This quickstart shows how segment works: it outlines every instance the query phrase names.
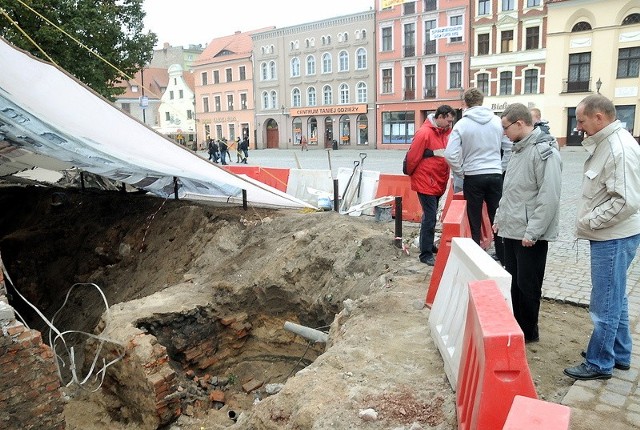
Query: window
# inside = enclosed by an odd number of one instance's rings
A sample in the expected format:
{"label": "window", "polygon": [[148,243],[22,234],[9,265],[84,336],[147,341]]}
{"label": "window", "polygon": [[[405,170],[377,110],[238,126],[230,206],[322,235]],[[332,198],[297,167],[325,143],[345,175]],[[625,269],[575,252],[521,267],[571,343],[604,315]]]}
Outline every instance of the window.
{"label": "window", "polygon": [[411,57],[415,56],[415,23],[409,23],[404,25],[404,57]]}
{"label": "window", "polygon": [[477,37],[477,55],[488,55],[490,51],[490,35],[489,33],[486,33],[482,34],[478,34]]}
{"label": "window", "polygon": [[593,30],[591,26],[588,22],[582,21],[575,24],[572,29],[571,32],[577,32],[588,31]]}
{"label": "window", "polygon": [[344,72],[349,70],[349,60],[348,53],[345,51],[341,51],[339,54],[339,70],[340,72]]}
{"label": "window", "polygon": [[386,28],[382,28],[382,51],[392,51],[393,49],[392,38],[392,28],[390,27],[384,27]]}
{"label": "window", "polygon": [[365,48],[358,48],[356,52],[356,69],[358,70],[362,70],[367,68],[367,53]]}
{"label": "window", "polygon": [[221,100],[220,96],[215,96],[214,99],[214,108],[216,112],[222,111],[221,110]]}
{"label": "window", "polygon": [[640,47],[633,47],[631,48],[623,48],[619,50],[618,62],[617,71],[617,78],[639,77],[640,55]]}
{"label": "window", "polygon": [[214,84],[218,84],[220,81],[219,75],[219,71],[215,70],[217,71],[213,71]]}
{"label": "window", "polygon": [[437,0],[425,0],[424,3],[424,10],[425,12],[434,11],[437,9]]}
{"label": "window", "polygon": [[415,113],[413,110],[410,111],[382,112],[382,143],[389,144],[411,144],[415,131]]}
{"label": "window", "polygon": [[326,53],[322,55],[322,73],[326,74],[327,73],[331,73],[332,69],[332,60],[331,55],[332,54]]}
{"label": "window", "polygon": [[636,13],[633,13],[624,18],[622,22],[622,25],[630,25],[640,23],[640,14]]}
{"label": "window", "polygon": [[350,145],[350,118],[346,115],[342,115],[339,120],[340,142],[341,145]]}
{"label": "window", "polygon": [[615,106],[616,110],[616,114],[617,118],[629,132],[633,135],[634,133],[634,124],[636,105],[623,105],[621,106]]}
{"label": "window", "polygon": [[458,89],[462,88],[462,62],[451,62],[449,65],[449,89]]}
{"label": "window", "polygon": [[431,39],[430,30],[436,28],[436,20],[426,20],[425,23],[425,34],[424,41],[425,39],[424,55],[431,55],[436,53],[437,41],[436,39]]}
{"label": "window", "polygon": [[513,30],[507,30],[501,32],[501,53],[505,53],[510,52],[512,51],[513,41]]}
{"label": "window", "polygon": [[483,94],[487,96],[490,95],[489,80],[489,74],[487,73],[482,73],[477,75],[476,80],[476,88],[480,90]]}
{"label": "window", "polygon": [[317,105],[316,94],[316,89],[313,87],[309,87],[307,91],[307,105],[310,106],[315,106]]}
{"label": "window", "polygon": [[201,75],[201,81],[203,86],[206,85],[208,85],[208,76],[207,72],[202,72]]}
{"label": "window", "polygon": [[269,78],[270,80],[274,80],[277,79],[276,74],[276,66],[275,61],[271,61],[269,64]]}
{"label": "window", "polygon": [[171,119],[170,112],[165,112],[165,121],[171,121]]}
{"label": "window", "polygon": [[429,65],[425,65],[425,74],[424,78],[425,86],[424,98],[436,98],[436,66],[434,63]]}
{"label": "window", "polygon": [[245,66],[239,66],[239,79],[242,80],[246,80],[246,71]]}
{"label": "window", "polygon": [[348,104],[349,102],[349,86],[345,83],[344,83],[339,86],[339,103],[342,104]]}
{"label": "window", "polygon": [[313,55],[309,55],[306,60],[306,74],[309,75],[315,75],[316,73],[316,65],[315,58]]}
{"label": "window", "polygon": [[292,106],[295,107],[301,107],[301,93],[299,89],[298,88],[294,88],[292,92]]}
{"label": "window", "polygon": [[502,95],[511,95],[512,93],[512,72],[508,71],[504,72],[500,72],[500,90],[499,94]]}
{"label": "window", "polygon": [[514,6],[515,0],[502,0],[502,11],[509,11],[514,10]]}
{"label": "window", "polygon": [[[450,24],[451,26],[462,25],[463,23],[462,19],[462,15],[457,15],[459,16],[454,16],[450,17]],[[462,41],[462,37],[453,37],[449,39],[449,42],[460,42]]]}
{"label": "window", "polygon": [[239,95],[241,96],[240,97],[241,109],[244,110],[248,109],[247,102],[247,94],[243,93]]}
{"label": "window", "polygon": [[491,1],[489,0],[478,0],[478,4],[477,15],[487,15],[491,14]]}
{"label": "window", "polygon": [[362,114],[357,117],[358,142],[357,140],[357,145],[368,145],[368,119],[366,115]]}
{"label": "window", "polygon": [[170,90],[172,91],[169,91],[169,99],[172,100],[174,99],[174,91]]}
{"label": "window", "polygon": [[216,133],[217,139],[221,139],[223,137],[222,126],[223,125],[220,124],[216,125]]}
{"label": "window", "polygon": [[189,120],[194,119],[193,115],[193,111],[191,110],[187,110],[187,119]]}
{"label": "window", "polygon": [[538,69],[529,69],[524,71],[524,94],[538,94]]}
{"label": "window", "polygon": [[272,109],[276,109],[278,105],[278,103],[277,94],[275,90],[272,90],[270,94],[270,108]]}
{"label": "window", "polygon": [[202,101],[203,103],[203,111],[205,112],[209,112],[209,101],[208,97],[203,97]]}
{"label": "window", "polygon": [[527,0],[527,7],[536,7],[540,6],[540,0]]}
{"label": "window", "polygon": [[389,94],[393,92],[393,88],[392,69],[388,68],[390,69],[382,69],[382,93],[384,93]]}
{"label": "window", "polygon": [[181,88],[181,91],[180,89],[178,93],[179,95],[179,99],[183,99],[184,97],[184,92]]}
{"label": "window", "polygon": [[415,92],[415,67],[410,66],[408,67],[404,67],[404,100],[415,100],[416,97]]}
{"label": "window", "polygon": [[228,125],[229,133],[229,138],[231,141],[235,140],[235,124],[230,124]]}
{"label": "window", "polygon": [[327,85],[323,87],[323,104],[325,105],[329,105],[333,104],[332,91],[332,90],[331,86]]}
{"label": "window", "polygon": [[583,92],[589,90],[590,72],[590,66],[591,52],[584,53],[570,54],[569,59],[569,65],[567,85],[567,92]]}
{"label": "window", "polygon": [[233,95],[227,95],[227,102],[229,112],[234,110],[234,99]]}
{"label": "window", "polygon": [[269,96],[267,92],[266,91],[262,93],[262,108],[264,109],[268,109],[269,107]]}
{"label": "window", "polygon": [[226,82],[232,82],[233,80],[232,73],[232,69],[230,68],[226,68],[228,69],[225,69],[226,78]]}
{"label": "window", "polygon": [[366,83],[362,82],[359,82],[356,87],[356,102],[359,103],[367,103],[367,87]]}
{"label": "window", "polygon": [[124,112],[131,113],[131,103],[122,103],[121,106],[121,108]]}
{"label": "window", "polygon": [[268,72],[267,65],[266,63],[262,63],[261,66],[261,80],[264,81],[268,79]]}
{"label": "window", "polygon": [[290,63],[291,71],[290,69],[291,77],[299,77],[300,75],[300,61],[298,57],[295,57],[291,59],[291,65]]}
{"label": "window", "polygon": [[411,1],[412,2],[405,2],[403,6],[403,14],[405,15],[414,14],[415,12],[415,2]]}
{"label": "window", "polygon": [[539,49],[539,42],[540,38],[539,35],[540,31],[539,27],[530,27],[526,29],[526,50],[535,49]]}

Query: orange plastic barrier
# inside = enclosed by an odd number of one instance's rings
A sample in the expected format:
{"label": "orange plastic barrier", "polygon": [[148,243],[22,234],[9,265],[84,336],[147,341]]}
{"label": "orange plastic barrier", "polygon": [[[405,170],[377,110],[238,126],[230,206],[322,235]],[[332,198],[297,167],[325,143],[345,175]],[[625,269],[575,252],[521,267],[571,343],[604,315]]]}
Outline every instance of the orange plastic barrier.
{"label": "orange plastic barrier", "polygon": [[[493,233],[491,223],[488,216],[488,212],[486,204],[483,204],[482,220],[480,245],[482,249],[486,250],[490,247],[493,240]],[[450,179],[449,186],[444,197],[444,203],[440,221],[444,221],[447,212],[453,200],[464,200],[463,192],[454,193],[452,179]]]}
{"label": "orange plastic barrier", "polygon": [[432,271],[430,282],[425,301],[426,306],[430,308],[433,304],[451,249],[451,240],[455,237],[471,237],[470,230],[466,213],[466,200],[452,200],[449,206],[443,222],[442,233],[440,241],[440,245],[436,257],[435,265]]}
{"label": "orange plastic barrier", "polygon": [[566,406],[527,397],[516,395],[506,420],[503,430],[568,430],[570,421],[570,408]]}
{"label": "orange plastic barrier", "polygon": [[[388,174],[380,174],[376,198],[387,196],[402,196],[402,220],[416,222],[420,222],[422,218],[422,210],[416,192],[411,190],[410,180],[409,176]],[[392,216],[395,217],[395,204],[392,204]]]}
{"label": "orange plastic barrier", "polygon": [[228,165],[223,168],[235,174],[243,174],[251,178],[284,192],[286,193],[289,176],[289,169],[281,168],[272,168],[256,166],[250,166]]}
{"label": "orange plastic barrier", "polygon": [[490,430],[501,429],[504,425],[515,395],[537,398],[527,361],[523,334],[498,288],[494,280],[475,281],[469,284],[469,299],[457,390],[458,430]]}

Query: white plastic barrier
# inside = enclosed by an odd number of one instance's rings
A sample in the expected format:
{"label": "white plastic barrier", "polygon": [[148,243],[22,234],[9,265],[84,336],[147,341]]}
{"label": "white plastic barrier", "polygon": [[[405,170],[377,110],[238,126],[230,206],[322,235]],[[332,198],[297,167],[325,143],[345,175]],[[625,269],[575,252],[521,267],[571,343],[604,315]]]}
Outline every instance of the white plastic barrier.
{"label": "white plastic barrier", "polygon": [[[360,193],[359,197],[355,194],[351,202],[351,206],[370,201],[375,199],[377,191],[380,175],[379,171],[362,170],[362,180],[360,186]],[[354,171],[354,169],[340,167],[337,174],[339,194],[343,197],[345,194],[345,190]],[[352,178],[350,188],[355,187],[360,179],[358,174],[356,171],[356,176]],[[369,215],[374,215],[374,208],[370,208],[362,211],[362,214]]]}
{"label": "white plastic barrier", "polygon": [[325,194],[325,195],[333,197],[333,182],[330,170],[290,169],[286,193],[312,205],[317,207],[319,195],[311,193],[310,190],[315,190]]}
{"label": "white plastic barrier", "polygon": [[471,238],[453,238],[450,253],[430,312],[429,321],[432,336],[444,360],[445,372],[454,392],[457,386],[464,334],[468,301],[468,282],[479,280],[494,280],[508,305],[512,309],[510,294],[511,280],[511,275],[483,250]]}

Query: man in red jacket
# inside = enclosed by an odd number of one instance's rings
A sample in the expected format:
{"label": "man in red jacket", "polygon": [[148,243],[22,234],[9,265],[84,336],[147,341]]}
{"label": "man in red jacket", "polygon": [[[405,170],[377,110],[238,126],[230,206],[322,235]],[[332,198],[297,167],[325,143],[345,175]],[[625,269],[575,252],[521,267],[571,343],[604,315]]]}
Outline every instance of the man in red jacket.
{"label": "man in red jacket", "polygon": [[434,252],[438,252],[434,245],[434,240],[437,210],[440,197],[444,194],[450,174],[450,169],[443,155],[455,116],[455,110],[449,105],[440,105],[434,114],[430,114],[421,127],[415,134],[407,156],[407,173],[410,177],[411,189],[417,193],[423,211],[420,234],[420,261],[430,266],[435,264]]}

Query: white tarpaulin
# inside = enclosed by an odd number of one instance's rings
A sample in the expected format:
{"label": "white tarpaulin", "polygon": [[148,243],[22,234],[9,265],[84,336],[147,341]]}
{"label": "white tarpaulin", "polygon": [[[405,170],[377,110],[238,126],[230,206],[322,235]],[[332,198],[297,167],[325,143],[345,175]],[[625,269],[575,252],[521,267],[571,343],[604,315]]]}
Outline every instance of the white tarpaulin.
{"label": "white tarpaulin", "polygon": [[243,189],[247,191],[247,200],[256,206],[275,207],[311,207],[307,203],[262,184],[230,173],[159,134],[131,117],[66,73],[15,48],[0,38],[0,177],[34,167],[58,170],[74,168],[93,173],[146,190],[164,198],[174,194],[174,177],[179,185],[178,197],[203,198],[210,201],[241,203]]}

